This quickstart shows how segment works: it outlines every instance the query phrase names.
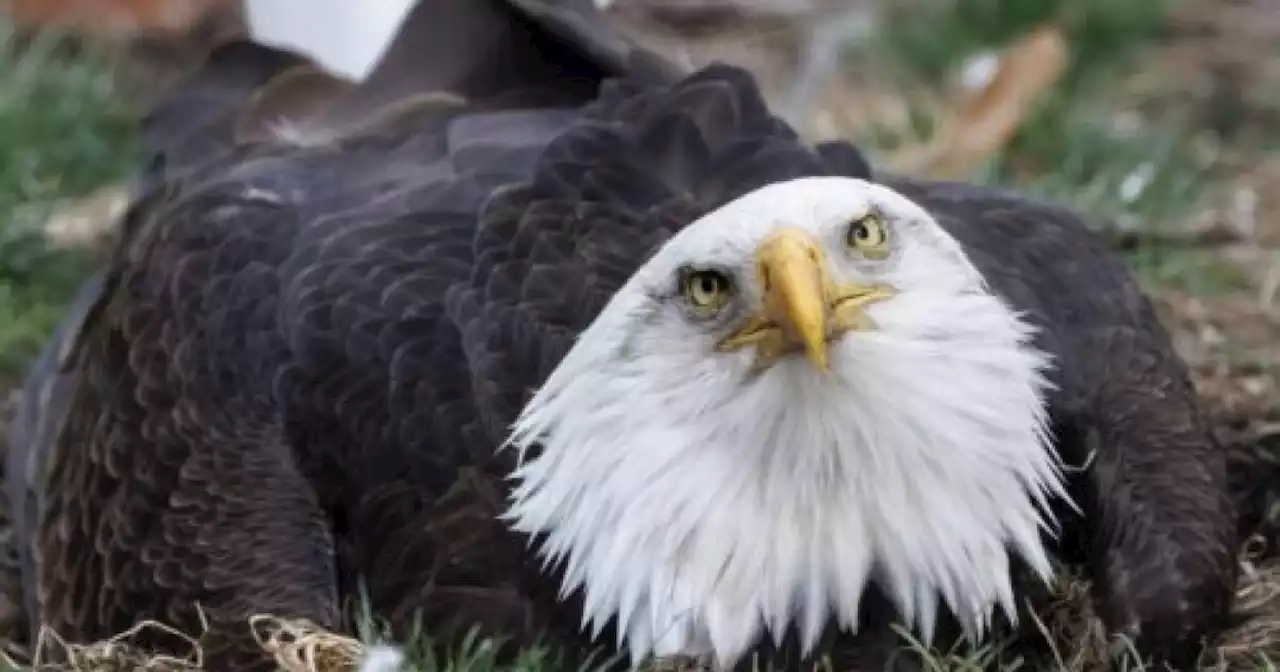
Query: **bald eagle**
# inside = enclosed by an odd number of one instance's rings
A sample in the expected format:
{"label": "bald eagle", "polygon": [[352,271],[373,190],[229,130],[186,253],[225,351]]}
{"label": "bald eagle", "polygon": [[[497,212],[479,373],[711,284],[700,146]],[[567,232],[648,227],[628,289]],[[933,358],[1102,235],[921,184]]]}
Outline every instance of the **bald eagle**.
{"label": "bald eagle", "polygon": [[[156,108],[147,125],[153,155],[111,261],[62,341],[65,397],[32,425],[48,429],[11,456],[10,491],[36,502],[25,531],[41,622],[72,641],[105,638],[149,617],[196,631],[198,604],[212,627],[203,648],[215,670],[264,666],[247,632],[247,617],[266,612],[340,628],[346,599],[359,597],[403,632],[417,621],[445,642],[475,625],[516,645],[543,638],[574,652],[605,644],[631,660],[688,655],[730,669],[761,651],[884,668],[868,637],[894,619],[929,637],[984,634],[997,619],[1016,619],[1017,590],[1051,578],[1054,558],[1084,561],[1094,579],[1099,613],[1147,654],[1184,666],[1224,624],[1234,580],[1236,535],[1222,452],[1201,414],[1186,370],[1133,278],[1079,217],[1064,209],[979,187],[874,174],[851,144],[808,145],[771,113],[748,72],[721,63],[686,75],[610,33],[590,8],[523,0],[440,0],[417,5],[369,79],[297,106],[264,137],[235,136],[265,82],[299,65],[287,52],[245,43],[227,46]],[[449,90],[451,103],[420,96]]]}

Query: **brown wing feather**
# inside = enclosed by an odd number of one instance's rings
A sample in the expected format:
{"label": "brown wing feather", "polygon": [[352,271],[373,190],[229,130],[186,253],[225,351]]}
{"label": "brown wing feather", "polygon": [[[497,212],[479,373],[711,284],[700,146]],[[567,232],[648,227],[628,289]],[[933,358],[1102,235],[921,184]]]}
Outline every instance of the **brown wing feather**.
{"label": "brown wing feather", "polygon": [[52,336],[40,357],[31,367],[15,408],[14,418],[9,428],[5,467],[5,490],[13,519],[13,545],[18,559],[21,576],[21,597],[28,645],[35,642],[40,620],[40,612],[37,592],[39,559],[35,536],[42,504],[44,475],[51,446],[61,430],[67,406],[78,379],[75,369],[65,370],[82,321],[97,301],[101,290],[100,279],[94,278],[84,285],[68,310],[68,315]]}
{"label": "brown wing feather", "polygon": [[522,401],[563,355],[577,334],[655,245],[706,210],[770,179],[834,170],[770,115],[746,73],[722,67],[669,90],[610,85],[588,109],[520,109],[555,96],[555,79],[473,105],[457,106],[309,148],[278,143],[234,147],[136,203],[98,303],[81,336],[80,379],[53,454],[40,539],[44,620],[72,639],[102,638],[149,616],[194,628],[194,601],[208,609],[216,629],[212,653],[232,662],[253,654],[241,627],[250,613],[270,612],[333,624],[337,599],[365,588],[375,610],[406,630],[419,615],[431,631],[448,635],[479,625],[519,646],[546,634],[586,652],[576,600],[560,601],[558,584],[497,517],[505,500],[511,454],[494,452]]}
{"label": "brown wing feather", "polygon": [[[430,308],[448,284],[465,278],[477,210],[490,191],[532,169],[537,152],[572,115],[531,111],[502,117],[507,134],[489,135],[483,122],[493,111],[434,105],[439,114],[390,113],[391,125],[368,125],[360,132],[314,148],[272,143],[231,146],[183,171],[171,170],[133,208],[98,300],[79,338],[79,384],[70,398],[65,428],[53,448],[39,538],[43,621],[73,640],[102,638],[149,617],[194,629],[197,602],[212,620],[214,667],[255,657],[242,627],[251,613],[276,613],[335,626],[338,592],[355,593],[360,574],[376,576],[375,597],[404,586],[395,599],[416,611],[454,594],[454,604],[486,607],[431,611],[445,624],[473,616],[500,629],[529,623],[529,598],[517,581],[476,588],[475,581],[522,561],[522,546],[502,533],[492,509],[496,498],[465,489],[430,510],[424,535],[421,509],[458,482],[457,453],[391,454],[372,460],[350,456],[368,430],[409,438],[423,423],[467,432],[465,375],[441,371],[435,388],[382,368],[355,365],[370,357],[415,366],[455,343],[428,328],[418,333],[384,316],[412,316]],[[340,377],[333,369],[335,346],[352,358]],[[486,108],[520,103],[528,97],[514,96]],[[368,424],[388,411],[399,421]],[[385,402],[386,389],[410,395]],[[332,526],[344,537],[335,553]],[[429,328],[429,311],[412,319]],[[554,92],[555,81],[534,88]]]}
{"label": "brown wing feather", "polygon": [[[52,450],[40,535],[42,620],[56,631],[80,640],[106,638],[148,617],[198,633],[197,603],[214,627],[204,650],[217,670],[261,658],[246,645],[247,619],[255,613],[285,613],[336,626],[337,604],[332,544],[327,519],[282,437],[278,412],[264,402],[271,381],[251,376],[279,357],[279,346],[255,334],[271,298],[271,272],[265,265],[244,272],[233,260],[264,252],[263,226],[241,228],[234,223],[270,222],[283,214],[275,204],[243,199],[224,199],[224,211],[212,211],[198,197],[173,206],[162,204],[144,216],[164,218],[164,226],[142,226],[117,255],[134,263],[120,265],[98,316],[82,333],[81,380],[70,399],[64,428]],[[178,237],[192,226],[219,240],[216,246]],[[233,333],[247,339],[233,343],[209,340],[210,335]],[[219,358],[230,346],[242,351],[243,359]],[[174,329],[186,320],[196,320],[191,329]],[[158,637],[151,645],[172,645]]]}

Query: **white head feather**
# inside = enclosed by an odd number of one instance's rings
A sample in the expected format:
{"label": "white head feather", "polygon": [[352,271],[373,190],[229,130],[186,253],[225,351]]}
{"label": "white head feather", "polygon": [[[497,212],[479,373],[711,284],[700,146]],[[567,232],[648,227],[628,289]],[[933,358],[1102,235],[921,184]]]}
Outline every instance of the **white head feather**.
{"label": "white head feather", "polygon": [[[881,585],[907,622],[931,639],[940,597],[973,637],[984,633],[996,605],[1014,619],[1009,553],[1019,556],[1045,580],[1051,571],[1041,533],[1050,522],[1048,495],[1065,498],[1060,462],[1046,432],[1047,355],[1032,347],[1033,328],[991,291],[957,242],[921,207],[889,188],[852,178],[814,177],[773,184],[743,196],[685,227],[637,271],[585,332],[520,415],[509,443],[521,451],[536,444],[543,452],[519,466],[508,517],[518,531],[548,535],[539,551],[548,562],[565,562],[564,595],[584,589],[585,619],[598,633],[613,616],[634,659],[679,654],[709,655],[729,667],[768,631],[777,639],[793,624],[810,650],[830,617],[849,630],[856,630],[860,599],[869,581]],[[866,307],[875,329],[850,332],[831,344],[830,370],[825,374],[801,353],[755,372],[752,349],[724,353],[715,347],[730,325],[692,318],[676,286],[681,269],[700,266],[729,270],[740,310],[757,311],[762,303],[755,252],[781,226],[802,228],[821,242],[835,282],[888,283],[897,295]],[[867,259],[846,243],[850,223],[876,211],[888,230],[887,257]]]}

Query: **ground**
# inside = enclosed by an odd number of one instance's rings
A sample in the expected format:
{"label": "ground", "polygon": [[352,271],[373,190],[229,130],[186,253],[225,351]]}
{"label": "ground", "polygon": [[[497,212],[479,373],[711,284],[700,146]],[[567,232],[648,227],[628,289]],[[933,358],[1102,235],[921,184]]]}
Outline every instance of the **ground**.
{"label": "ground", "polygon": [[[897,4],[864,38],[850,45],[841,70],[822,92],[818,109],[803,124],[812,137],[849,136],[871,151],[879,165],[948,174],[1034,193],[1092,214],[1147,286],[1229,439],[1245,438],[1263,448],[1280,444],[1280,391],[1276,390],[1280,334],[1280,128],[1280,19],[1269,0],[958,0],[917,0]],[[15,384],[93,259],[81,249],[55,249],[44,230],[51,213],[65,213],[67,202],[124,181],[135,164],[133,125],[141,105],[111,67],[116,62],[93,49],[67,50],[51,40],[18,43],[5,34],[0,63],[0,424],[7,404],[3,390]],[[1062,75],[1011,123],[1013,139],[956,164],[919,158],[947,132],[971,142],[996,113],[981,103],[966,104],[957,83],[981,69],[984,57],[1029,36],[1050,36],[1046,64],[1059,37],[1071,57]],[[786,37],[757,26],[689,37],[664,34],[647,25],[643,37],[678,48],[695,64],[716,56],[750,65],[776,99],[794,75]],[[1100,644],[1081,605],[1079,584],[1065,583],[1058,598],[1071,615],[1047,614],[1046,627],[1076,648],[1060,652],[1062,669],[1096,669]],[[932,654],[939,670],[1014,669],[1018,664],[997,647],[951,655]],[[1272,670],[1249,652],[1255,642],[1275,639],[1275,631],[1237,630],[1224,651],[1230,661],[1209,669]],[[1280,613],[1280,593],[1265,567],[1248,566],[1260,572],[1242,584],[1242,599]],[[0,638],[17,623],[12,578],[0,577]],[[424,665],[423,669],[494,670],[481,645],[475,659]],[[538,672],[549,668],[536,660],[517,669]],[[1036,72],[1017,76],[1034,84]]]}

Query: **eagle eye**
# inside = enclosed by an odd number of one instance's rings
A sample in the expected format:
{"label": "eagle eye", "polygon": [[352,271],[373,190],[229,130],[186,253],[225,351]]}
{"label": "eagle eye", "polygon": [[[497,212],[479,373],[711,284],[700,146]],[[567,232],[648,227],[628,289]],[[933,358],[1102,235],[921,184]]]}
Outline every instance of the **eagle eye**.
{"label": "eagle eye", "polygon": [[731,296],[733,289],[732,284],[728,276],[718,271],[710,270],[692,270],[685,273],[682,280],[682,292],[687,301],[694,307],[701,311],[709,311],[717,309],[724,305]]}
{"label": "eagle eye", "polygon": [[888,239],[888,232],[881,218],[875,213],[870,213],[850,224],[847,234],[846,242],[849,246],[875,258],[882,256]]}

